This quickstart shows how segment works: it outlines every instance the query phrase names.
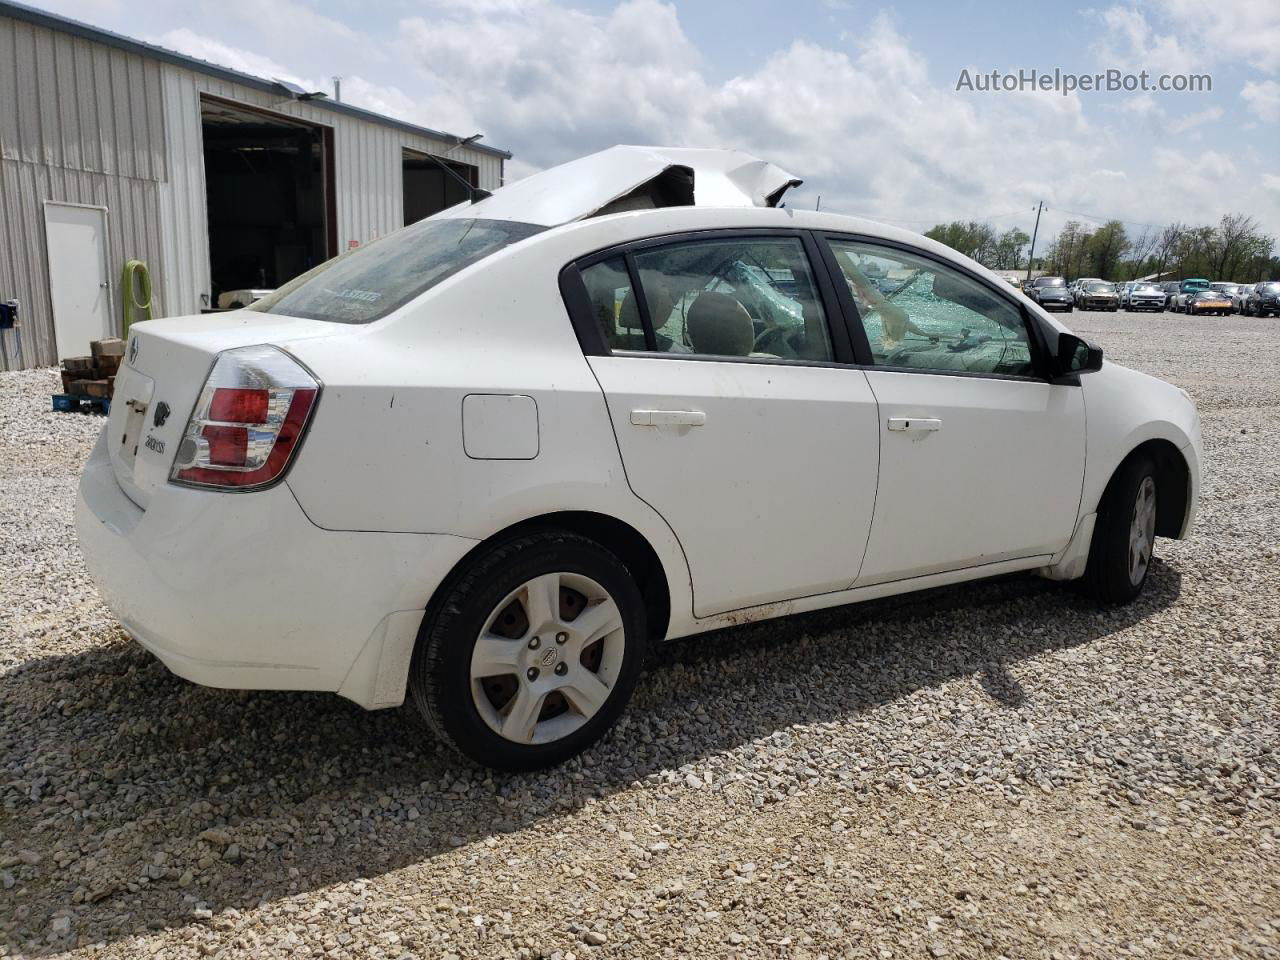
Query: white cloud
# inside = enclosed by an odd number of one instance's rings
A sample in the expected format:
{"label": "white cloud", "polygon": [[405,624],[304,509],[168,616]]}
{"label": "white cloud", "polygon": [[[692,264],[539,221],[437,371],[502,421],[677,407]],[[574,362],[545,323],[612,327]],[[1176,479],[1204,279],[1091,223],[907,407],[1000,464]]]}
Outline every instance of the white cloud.
{"label": "white cloud", "polygon": [[1183,35],[1196,37],[1210,61],[1242,58],[1256,68],[1273,73],[1280,69],[1277,53],[1280,49],[1280,5],[1273,0],[1214,0],[1210,4],[1199,0],[1153,0],[1154,4]]}
{"label": "white cloud", "polygon": [[1187,132],[1207,123],[1220,119],[1225,112],[1219,107],[1214,106],[1179,118],[1169,123],[1166,127],[1170,133],[1179,134]]}
{"label": "white cloud", "polygon": [[1093,52],[1104,65],[1136,72],[1146,69],[1154,73],[1176,73],[1186,71],[1195,56],[1176,35],[1158,33],[1152,26],[1144,13],[1134,7],[1114,6],[1101,12],[1104,28],[1100,37],[1093,45]]}
{"label": "white cloud", "polygon": [[1143,5],[1117,4],[1100,12],[1105,31],[1093,50],[1106,65],[1174,74],[1242,60],[1255,68],[1274,74],[1280,67],[1276,53],[1280,48],[1280,5],[1273,0],[1213,0],[1212,4],[1197,0],[1147,0]]}
{"label": "white cloud", "polygon": [[147,41],[177,52],[259,77],[285,79],[297,83],[302,79],[291,70],[264,56],[230,46],[214,39],[200,35],[183,26],[155,36],[143,38]]}
{"label": "white cloud", "polygon": [[1240,93],[1251,111],[1264,121],[1272,123],[1280,123],[1280,83],[1268,80],[1262,82],[1248,81]]}

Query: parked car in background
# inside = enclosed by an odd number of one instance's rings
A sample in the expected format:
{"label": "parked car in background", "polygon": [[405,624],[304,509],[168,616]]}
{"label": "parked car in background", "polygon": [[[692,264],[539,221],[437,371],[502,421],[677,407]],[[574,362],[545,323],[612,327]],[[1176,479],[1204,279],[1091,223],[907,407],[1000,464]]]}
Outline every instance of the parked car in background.
{"label": "parked car in background", "polygon": [[1067,292],[1070,299],[1069,289],[1064,278],[1057,276],[1042,276],[1033,279],[1025,291],[1032,300],[1038,302],[1042,292],[1048,288],[1059,289]]}
{"label": "parked car in background", "polygon": [[1246,283],[1247,284],[1239,284],[1236,291],[1232,297],[1233,313],[1245,314],[1247,301],[1255,285]]}
{"label": "parked car in background", "polygon": [[1250,315],[1263,317],[1280,314],[1280,281],[1267,281],[1255,284],[1247,297],[1245,313]]}
{"label": "parked car in background", "polygon": [[1115,285],[1109,282],[1098,280],[1087,281],[1076,293],[1076,306],[1081,309],[1114,312],[1119,309],[1119,301]]}
{"label": "parked car in background", "polygon": [[1177,312],[1185,312],[1188,301],[1192,295],[1208,288],[1209,280],[1200,278],[1188,278],[1179,282],[1177,291],[1169,308]]}
{"label": "parked car in background", "polygon": [[[1234,302],[1235,296],[1241,285],[1234,282],[1215,281],[1210,283],[1209,289],[1222,294],[1230,301]],[[1228,312],[1234,312],[1234,306]]]}
{"label": "parked car in background", "polygon": [[1164,309],[1165,301],[1165,295],[1161,287],[1153,283],[1138,282],[1130,286],[1125,296],[1125,309],[1131,311],[1159,311]]}
{"label": "parked car in background", "polygon": [[1047,311],[1060,311],[1071,312],[1074,307],[1073,298],[1066,284],[1051,286],[1043,286],[1037,289],[1036,302]]}
{"label": "parked car in background", "polygon": [[1162,284],[1162,291],[1165,297],[1164,310],[1170,310],[1174,309],[1173,305],[1180,287],[1180,281],[1167,281]]}
{"label": "parked car in background", "polygon": [[1128,293],[1134,285],[1135,281],[1127,281],[1125,282],[1116,284],[1116,289],[1119,305],[1122,307],[1126,305]]}
{"label": "parked car in background", "polygon": [[[368,708],[398,707],[408,694],[440,738],[479,764],[520,771],[559,763],[587,748],[613,726],[633,693],[651,644],[741,623],[1019,571],[1084,581],[1101,604],[1129,603],[1144,590],[1157,537],[1187,537],[1197,510],[1202,449],[1199,415],[1185,390],[1115,364],[976,262],[921,236],[866,220],[774,206],[797,177],[737,151],[618,147],[519,180],[328,261],[242,311],[132,324],[108,421],[83,471],[77,506],[77,539],[103,598],[128,632],[176,674],[223,688],[334,691]],[[750,648],[744,658],[785,658],[788,651]],[[890,295],[869,277],[898,281]]]}
{"label": "parked car in background", "polygon": [[1100,278],[1078,278],[1073,282],[1071,287],[1073,298],[1076,306],[1080,306],[1079,300],[1081,292],[1087,284],[1094,282],[1100,282]]}
{"label": "parked car in background", "polygon": [[1183,309],[1186,314],[1193,315],[1200,314],[1229,315],[1231,311],[1231,300],[1227,294],[1213,289],[1204,289],[1187,295]]}

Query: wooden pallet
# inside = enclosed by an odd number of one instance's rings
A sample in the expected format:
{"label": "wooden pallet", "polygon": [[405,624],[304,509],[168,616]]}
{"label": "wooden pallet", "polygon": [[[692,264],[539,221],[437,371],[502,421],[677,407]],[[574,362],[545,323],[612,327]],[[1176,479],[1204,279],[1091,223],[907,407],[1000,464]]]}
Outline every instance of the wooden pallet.
{"label": "wooden pallet", "polygon": [[64,393],[52,395],[52,410],[56,412],[75,412],[109,414],[111,401],[111,397],[97,397],[75,394]]}

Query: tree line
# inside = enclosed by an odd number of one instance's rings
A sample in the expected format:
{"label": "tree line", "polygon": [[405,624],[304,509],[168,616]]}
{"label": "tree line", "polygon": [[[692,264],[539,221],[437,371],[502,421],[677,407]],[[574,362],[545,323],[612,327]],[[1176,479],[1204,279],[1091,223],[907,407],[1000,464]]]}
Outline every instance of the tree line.
{"label": "tree line", "polygon": [[[1255,282],[1280,278],[1280,258],[1276,254],[1276,238],[1263,232],[1254,217],[1239,213],[1224,215],[1216,226],[1198,226],[1176,223],[1131,236],[1122,222],[1114,219],[1094,228],[1073,220],[1067,222],[1054,240],[1036,255],[1032,269],[1072,279],[1085,275],[1119,282],[1154,275],[1167,275],[1172,278],[1195,277],[1234,282]],[[1017,227],[1000,232],[979,221],[955,221],[934,226],[925,235],[949,246],[992,269],[1026,270],[1031,237]]]}

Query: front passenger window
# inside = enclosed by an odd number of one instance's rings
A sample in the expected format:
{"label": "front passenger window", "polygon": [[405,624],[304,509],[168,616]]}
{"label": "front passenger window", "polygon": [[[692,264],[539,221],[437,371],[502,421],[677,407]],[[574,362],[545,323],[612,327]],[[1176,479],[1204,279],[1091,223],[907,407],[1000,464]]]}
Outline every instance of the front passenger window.
{"label": "front passenger window", "polygon": [[876,365],[924,370],[1035,376],[1027,328],[1020,308],[960,271],[906,251],[855,241],[831,240],[830,245],[855,302]]}

